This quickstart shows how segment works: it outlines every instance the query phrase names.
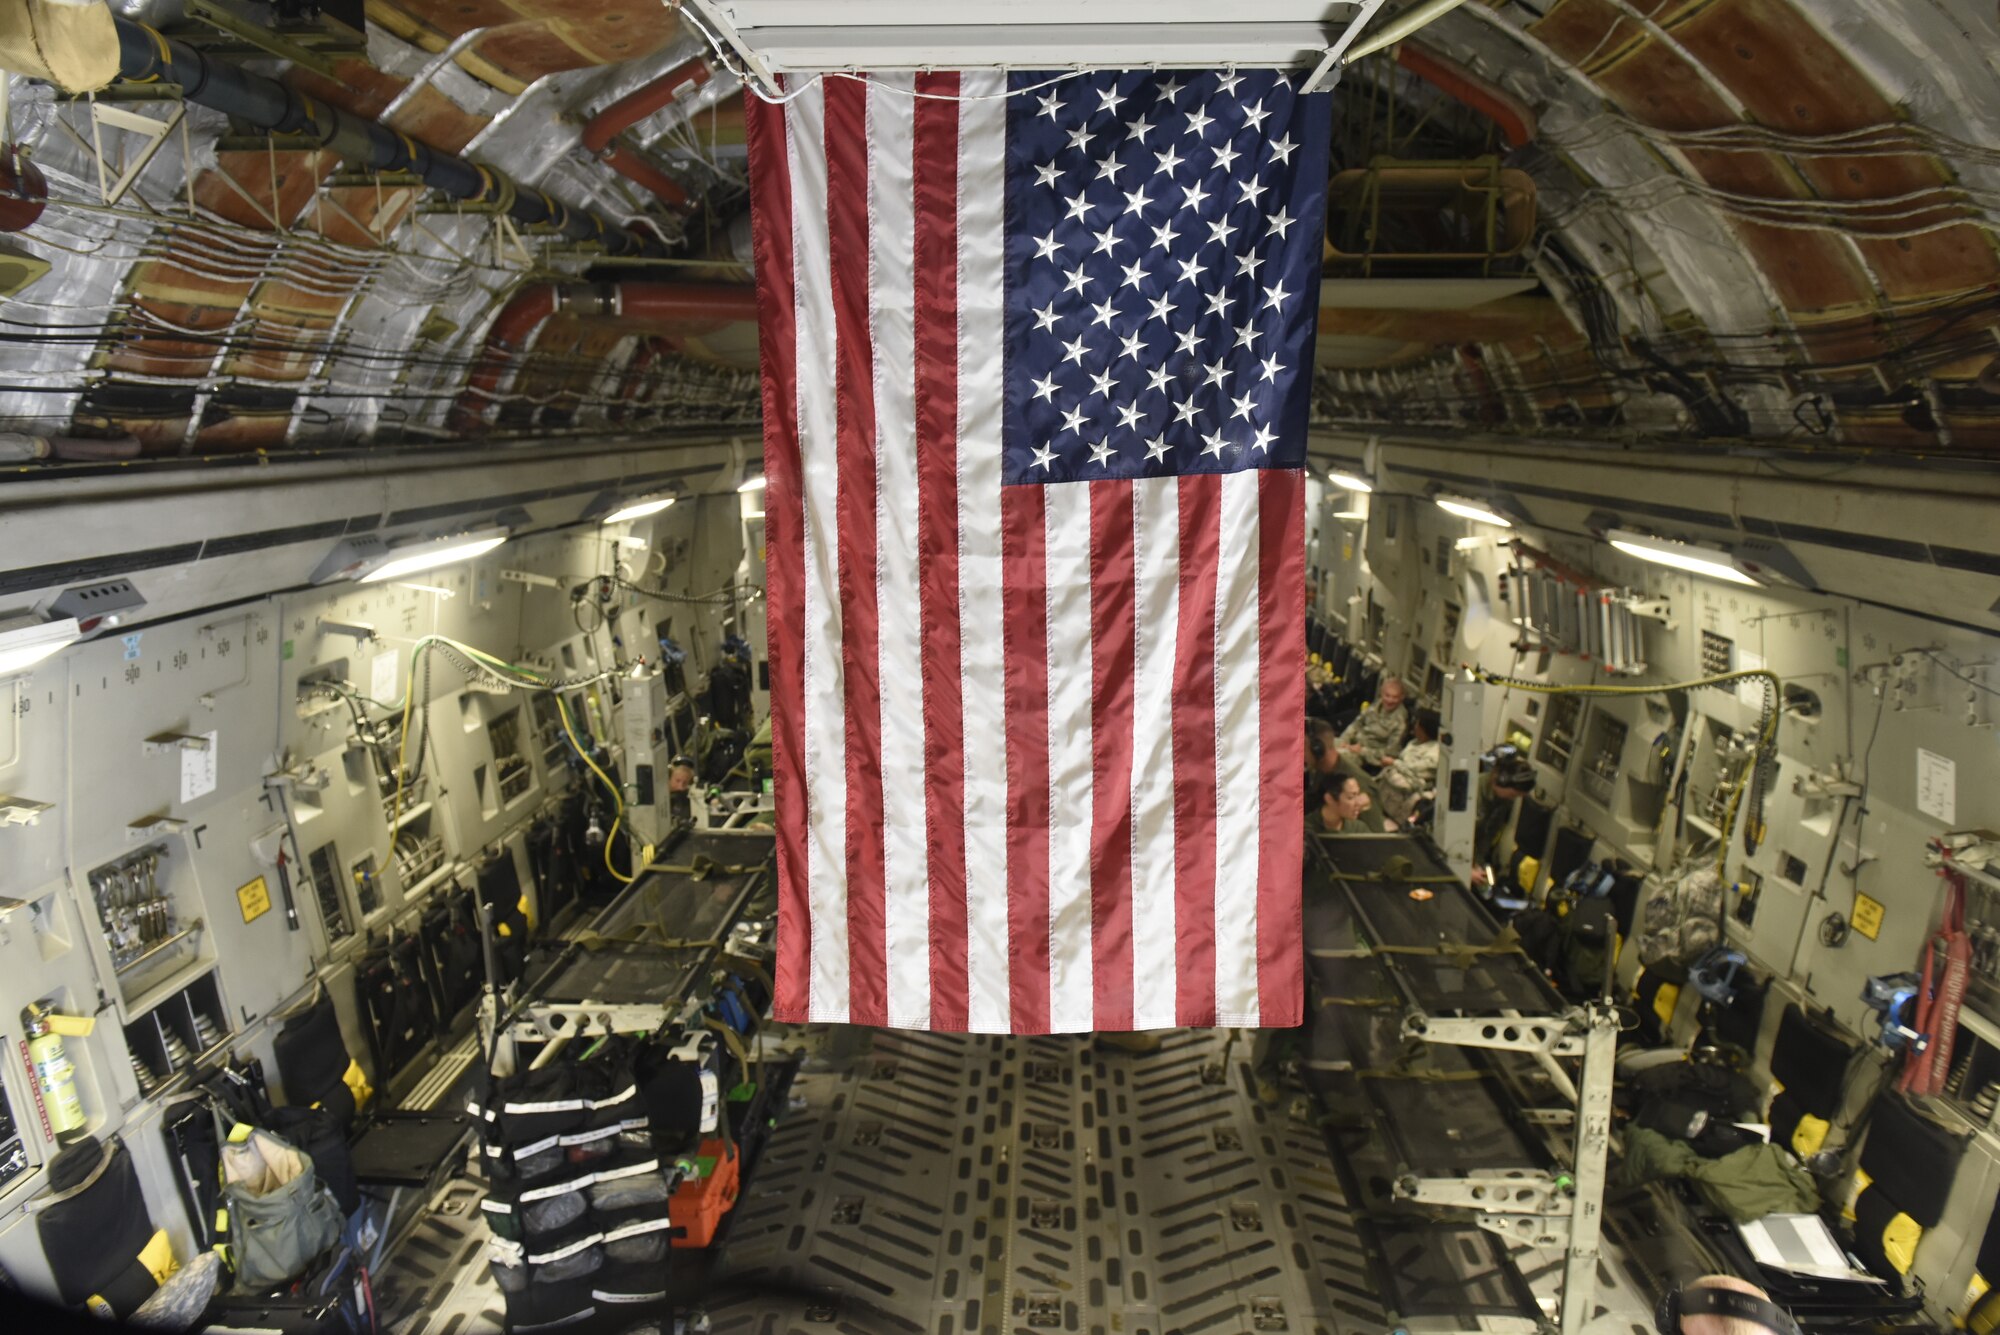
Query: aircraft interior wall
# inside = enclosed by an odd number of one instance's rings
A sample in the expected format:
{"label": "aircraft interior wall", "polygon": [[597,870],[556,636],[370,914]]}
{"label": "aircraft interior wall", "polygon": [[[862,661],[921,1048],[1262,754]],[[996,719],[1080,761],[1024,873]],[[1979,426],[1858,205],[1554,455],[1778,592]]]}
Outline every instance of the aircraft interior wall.
{"label": "aircraft interior wall", "polygon": [[[529,824],[579,782],[547,697],[484,687],[445,653],[412,670],[412,645],[438,634],[566,676],[587,676],[638,652],[657,659],[662,628],[688,651],[689,680],[716,659],[736,609],[711,602],[667,602],[595,583],[609,572],[679,598],[733,586],[745,556],[744,498],[732,493],[686,499],[659,514],[615,525],[591,523],[519,538],[477,559],[401,581],[295,589],[105,635],[8,682],[0,789],[50,804],[34,823],[7,827],[1,892],[27,903],[0,921],[0,1010],[10,1042],[24,1041],[11,1022],[27,1001],[98,1020],[91,1035],[66,1039],[90,1134],[131,1149],[150,1214],[185,1258],[193,1244],[158,1119],[186,1081],[159,1069],[143,1089],[133,1062],[159,1059],[147,1034],[156,1014],[171,1029],[190,1000],[208,1047],[259,1059],[277,1084],[271,1041],[283,1016],[322,988],[334,1001],[348,1047],[389,1106],[447,1089],[476,1054],[469,1043],[431,1041],[390,1070],[378,1069],[357,1004],[355,963],[497,858],[510,863],[525,894],[534,894],[524,835]],[[50,1277],[27,1202],[40,1192],[57,1146],[19,1061],[0,1063],[26,1166],[0,1187],[0,1266],[31,1292],[46,1291]],[[185,939],[121,971],[99,920],[92,873],[157,851],[155,882]],[[349,681],[374,700],[396,705],[411,686],[430,707],[425,786],[394,800],[340,697],[311,688],[312,681]],[[615,678],[572,694],[577,727],[616,746],[621,733]],[[284,852],[292,906],[285,903],[274,854]],[[191,564],[168,577],[200,584],[207,571]],[[578,606],[570,591],[589,581],[594,591]],[[368,711],[393,725],[401,711]]]}
{"label": "aircraft interior wall", "polygon": [[[1784,679],[1776,780],[1767,797],[1764,838],[1747,854],[1738,823],[1723,864],[1728,941],[1782,992],[1833,1017],[1882,1064],[1882,1015],[1862,999],[1868,979],[1915,969],[1944,907],[1945,883],[1927,853],[1946,832],[2000,830],[2000,791],[1991,782],[2000,697],[1995,690],[2000,640],[1962,626],[1827,592],[1785,587],[1745,587],[1644,563],[1588,536],[1520,524],[1504,530],[1451,516],[1420,494],[1360,496],[1328,485],[1316,501],[1315,608],[1419,696],[1438,703],[1443,679],[1466,665],[1547,685],[1599,683],[1646,687],[1761,666]],[[1760,683],[1583,700],[1488,687],[1479,746],[1516,743],[1536,762],[1536,799],[1557,808],[1555,826],[1587,837],[1591,860],[1615,858],[1641,871],[1715,859],[1717,824],[1707,806],[1720,742],[1755,730]],[[1510,543],[1525,542],[1599,583],[1661,606],[1665,621],[1641,619],[1644,670],[1613,676],[1579,654],[1540,654],[1514,622],[1521,604]],[[1948,1221],[1918,1254],[1918,1272],[1935,1296],[1963,1294],[2000,1177],[2000,1139],[1982,1129],[1954,1184]],[[1983,1073],[2000,1052],[2000,983],[1975,973],[1959,1043]],[[2000,881],[1972,882],[1967,924],[2000,922]],[[1699,998],[1685,987],[1669,1031],[1691,1040]],[[1627,941],[1618,969],[1628,990],[1639,973],[1638,952]],[[1767,1007],[1761,1042],[1767,1054],[1779,1007]]]}

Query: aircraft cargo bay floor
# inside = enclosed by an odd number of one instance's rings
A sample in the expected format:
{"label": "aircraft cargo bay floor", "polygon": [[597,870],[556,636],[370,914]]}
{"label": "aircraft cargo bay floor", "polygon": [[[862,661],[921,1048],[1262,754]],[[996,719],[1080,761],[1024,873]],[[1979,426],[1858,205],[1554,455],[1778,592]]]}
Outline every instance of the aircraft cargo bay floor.
{"label": "aircraft cargo bay floor", "polygon": [[[1311,1109],[1296,1091],[1272,1108],[1246,1094],[1250,1033],[1175,1032],[1152,1054],[1093,1047],[1085,1038],[1032,1039],[773,1026],[765,1034],[764,1057],[805,1050],[790,1102],[722,1236],[721,1254],[702,1284],[714,1335],[965,1335],[1067,1331],[1127,1335],[1385,1332],[1398,1323],[1373,1293],[1364,1239]],[[501,1298],[485,1274],[477,1185],[463,1180],[398,1251],[375,1282],[385,1328],[403,1335],[471,1335],[500,1328]],[[1383,1262],[1416,1290],[1449,1288],[1478,1299],[1461,1319],[1404,1319],[1409,1329],[1530,1330],[1535,1309],[1551,1311],[1561,1258],[1517,1248],[1506,1267],[1482,1274],[1478,1247],[1445,1257],[1411,1245]],[[1593,1333],[1649,1329],[1645,1300],[1604,1264]],[[687,1253],[676,1253],[678,1287],[691,1278]]]}

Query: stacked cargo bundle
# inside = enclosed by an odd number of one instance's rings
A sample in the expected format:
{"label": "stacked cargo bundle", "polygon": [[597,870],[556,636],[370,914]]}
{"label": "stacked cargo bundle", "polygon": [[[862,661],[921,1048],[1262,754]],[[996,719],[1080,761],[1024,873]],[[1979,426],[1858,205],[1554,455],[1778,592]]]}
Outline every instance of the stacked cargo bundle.
{"label": "stacked cargo bundle", "polygon": [[481,1127],[491,1188],[482,1208],[491,1233],[488,1255],[496,1282],[506,1296],[508,1329],[523,1331],[578,1321],[609,1331],[656,1322],[664,1315],[670,1223],[668,1203],[683,1171],[658,1146],[647,1100],[641,1098],[637,1070],[645,1045],[620,1037],[598,1041],[576,1060],[559,1060],[493,1080],[487,1103],[472,1109]]}
{"label": "stacked cargo bundle", "polygon": [[712,1204],[713,1180],[726,1179],[733,1187],[736,1150],[723,1121],[721,1052],[711,1032],[673,1041],[625,1036],[573,1040],[548,1060],[490,1080],[488,1098],[470,1108],[481,1129],[490,1190],[482,1208],[491,1234],[488,1262],[507,1301],[507,1330],[526,1331],[573,1323],[605,1332],[666,1326],[670,1250],[693,1231],[705,1245],[721,1211]]}

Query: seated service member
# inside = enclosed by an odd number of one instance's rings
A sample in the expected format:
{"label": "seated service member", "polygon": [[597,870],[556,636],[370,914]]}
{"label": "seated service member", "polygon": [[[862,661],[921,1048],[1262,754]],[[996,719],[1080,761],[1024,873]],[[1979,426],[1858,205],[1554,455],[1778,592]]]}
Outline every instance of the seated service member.
{"label": "seated service member", "polygon": [[1408,823],[1411,810],[1419,797],[1433,789],[1441,760],[1441,746],[1438,740],[1440,717],[1436,710],[1425,708],[1416,711],[1412,719],[1412,739],[1383,771],[1378,790],[1384,817],[1394,828]]}
{"label": "seated service member", "polygon": [[1379,813],[1372,822],[1366,817],[1373,804],[1358,777],[1344,770],[1322,779],[1318,789],[1320,800],[1318,806],[1306,815],[1306,830],[1309,835],[1381,832]]}
{"label": "seated service member", "polygon": [[1405,686],[1399,678],[1387,677],[1381,682],[1377,704],[1363,710],[1339,737],[1342,751],[1355,758],[1370,774],[1378,771],[1402,744],[1408,727]]}

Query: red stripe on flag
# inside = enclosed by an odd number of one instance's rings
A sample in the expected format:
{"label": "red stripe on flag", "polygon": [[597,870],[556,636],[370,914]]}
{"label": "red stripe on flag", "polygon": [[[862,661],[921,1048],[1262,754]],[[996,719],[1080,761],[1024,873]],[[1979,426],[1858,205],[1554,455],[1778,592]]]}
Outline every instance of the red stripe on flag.
{"label": "red stripe on flag", "polygon": [[1259,1018],[1266,1027],[1285,1027],[1303,1023],[1302,894],[1302,847],[1305,626],[1304,585],[1304,477],[1300,471],[1272,469],[1259,473],[1260,599],[1259,732],[1261,757],[1259,867],[1257,897]]}
{"label": "red stripe on flag", "polygon": [[1136,626],[1133,484],[1129,479],[1089,482],[1090,506],[1092,725],[1092,823],[1091,848],[1092,974],[1096,1026],[1108,1030],[1130,1030],[1133,1024],[1132,837],[1133,682]]}
{"label": "red stripe on flag", "polygon": [[849,950],[850,1023],[887,1025],[886,909],[880,741],[874,380],[870,324],[870,249],[868,208],[867,85],[853,80],[830,80],[824,85],[828,231],[832,302],[836,326],[835,382],[838,489],[836,502],[841,648],[845,689],[846,832]]}
{"label": "red stripe on flag", "polygon": [[1014,485],[1001,488],[1004,664],[1006,721],[1008,916],[1010,948],[1010,1001],[1012,1029],[1019,1033],[1047,1033],[1050,1015],[1048,698],[1045,499],[1041,486]]}
{"label": "red stripe on flag", "polygon": [[914,108],[915,415],[918,487],[918,525],[930,913],[930,1029],[963,1031],[968,1025],[967,930],[965,849],[957,453],[957,160],[959,148],[959,109],[949,98],[960,90],[957,73],[919,75],[916,90],[939,97],[917,99]]}
{"label": "red stripe on flag", "polygon": [[1216,799],[1215,646],[1221,477],[1212,473],[1181,476],[1177,485],[1180,513],[1180,576],[1173,700],[1176,933],[1180,949],[1175,1004],[1180,1025],[1202,1027],[1216,1023],[1215,911]]}
{"label": "red stripe on flag", "polygon": [[796,317],[791,195],[784,108],[752,98],[745,111],[748,149],[761,165],[751,174],[753,242],[757,269],[760,362],[762,367],[768,610],[767,659],[770,665],[773,769],[777,833],[778,920],[774,1018],[791,1024],[808,1020],[812,932],[805,846],[807,809],[804,762],[802,493],[797,412]]}

